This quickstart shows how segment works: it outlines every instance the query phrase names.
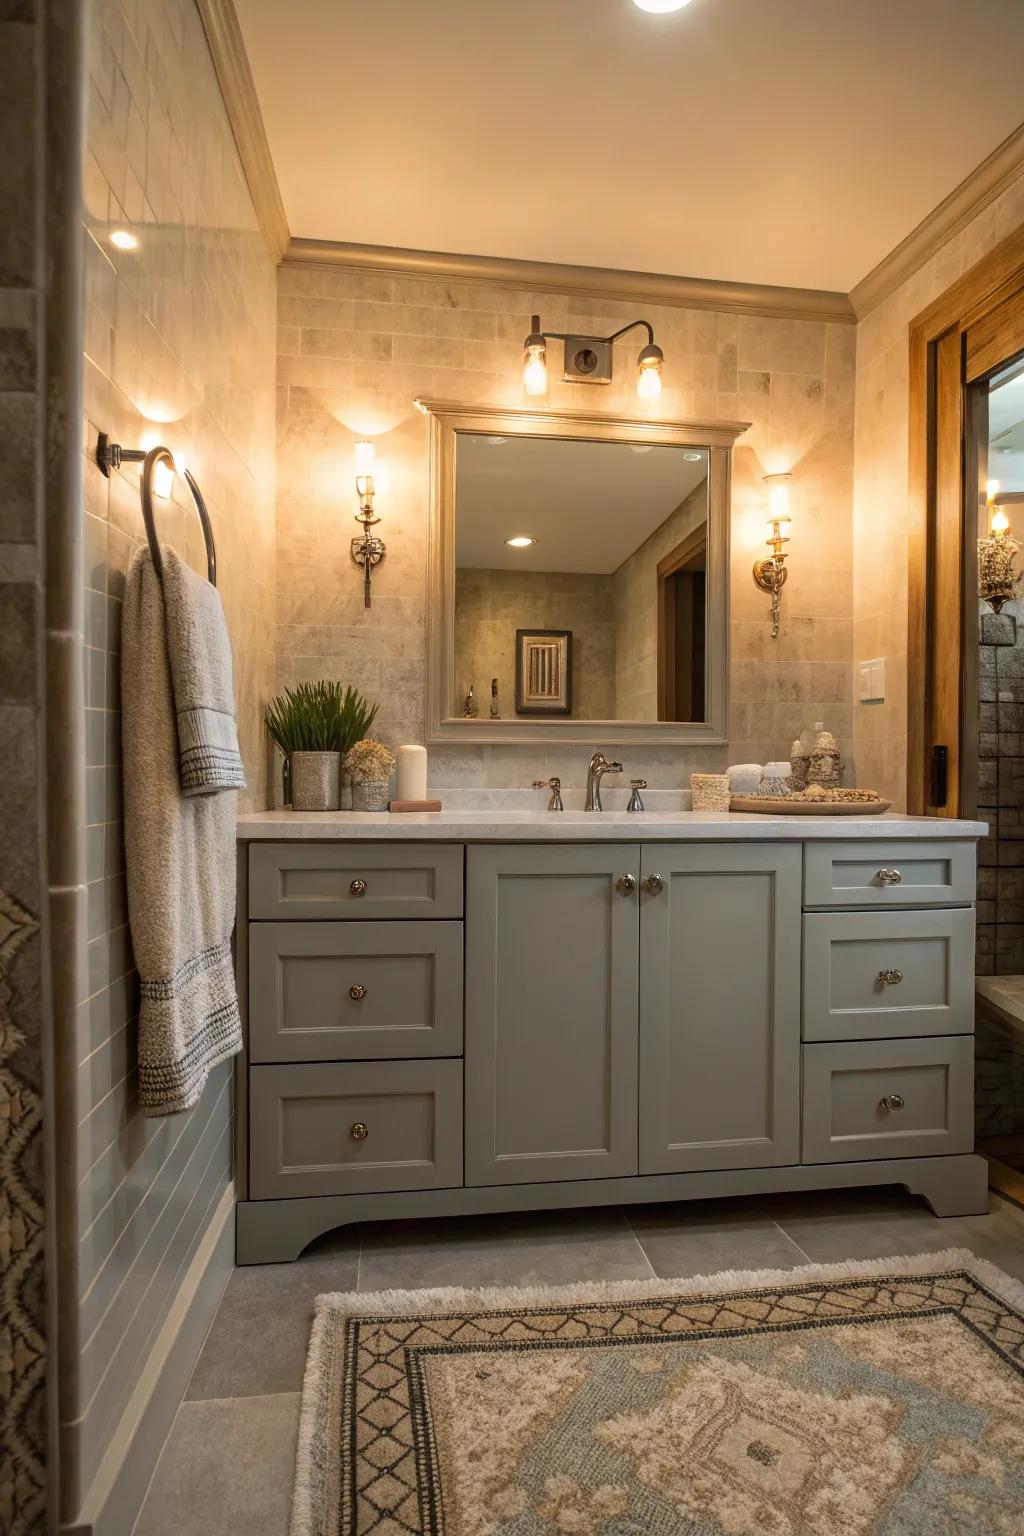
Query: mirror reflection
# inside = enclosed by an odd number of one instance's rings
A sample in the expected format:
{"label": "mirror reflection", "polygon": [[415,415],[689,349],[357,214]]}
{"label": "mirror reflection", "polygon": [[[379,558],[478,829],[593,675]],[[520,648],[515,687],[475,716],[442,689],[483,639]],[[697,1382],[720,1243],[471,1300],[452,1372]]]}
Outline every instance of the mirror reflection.
{"label": "mirror reflection", "polygon": [[461,432],[456,432],[454,661],[452,713],[476,719],[559,719],[637,722],[704,722],[706,709],[709,450],[702,448]]}

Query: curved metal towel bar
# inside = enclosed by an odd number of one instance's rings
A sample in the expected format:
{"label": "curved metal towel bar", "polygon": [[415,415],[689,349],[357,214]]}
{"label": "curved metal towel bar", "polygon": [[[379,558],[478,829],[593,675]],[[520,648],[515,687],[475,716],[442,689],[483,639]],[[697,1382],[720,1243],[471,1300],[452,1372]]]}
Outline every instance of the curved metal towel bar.
{"label": "curved metal towel bar", "polygon": [[[148,450],[144,456],[140,487],[142,513],[154,569],[162,579],[163,569],[153,507],[153,484],[157,466],[163,460],[175,468],[174,456],[169,449],[161,445]],[[199,486],[190,471],[186,468],[183,475],[192,496],[202,529],[206,549],[209,581],[214,587],[217,583],[217,567],[216,550],[211,521]]]}

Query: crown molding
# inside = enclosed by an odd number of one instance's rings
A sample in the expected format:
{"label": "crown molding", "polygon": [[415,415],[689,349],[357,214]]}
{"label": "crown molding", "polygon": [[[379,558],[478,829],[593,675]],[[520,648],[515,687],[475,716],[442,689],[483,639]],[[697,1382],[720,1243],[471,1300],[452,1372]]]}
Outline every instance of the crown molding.
{"label": "crown molding", "polygon": [[858,321],[887,298],[934,255],[943,244],[962,230],[1024,172],[1024,128],[1022,124],[989,156],[892,251],[851,290],[850,297]]}
{"label": "crown molding", "polygon": [[273,261],[279,262],[288,246],[290,234],[256,91],[233,0],[196,0],[223,99],[259,224]]}
{"label": "crown molding", "polygon": [[482,283],[591,298],[707,309],[778,318],[855,323],[856,317],[847,295],[836,292],[734,282],[496,257],[442,253],[370,245],[292,238],[283,257],[286,265],[314,265],[358,271]]}

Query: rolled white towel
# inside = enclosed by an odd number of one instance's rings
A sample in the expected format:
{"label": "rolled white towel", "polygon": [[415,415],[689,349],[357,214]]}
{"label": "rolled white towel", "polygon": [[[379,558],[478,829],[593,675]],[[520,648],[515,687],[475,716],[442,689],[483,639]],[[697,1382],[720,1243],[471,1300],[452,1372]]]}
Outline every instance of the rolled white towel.
{"label": "rolled white towel", "polygon": [[732,795],[750,795],[755,794],[762,777],[762,770],[761,765],[755,763],[734,765],[727,768],[726,773],[729,781],[730,791]]}

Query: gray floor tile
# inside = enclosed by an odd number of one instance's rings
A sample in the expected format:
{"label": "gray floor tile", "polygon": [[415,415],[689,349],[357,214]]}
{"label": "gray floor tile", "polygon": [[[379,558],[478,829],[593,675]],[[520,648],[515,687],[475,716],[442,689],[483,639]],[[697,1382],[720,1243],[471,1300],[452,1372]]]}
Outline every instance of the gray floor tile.
{"label": "gray floor tile", "polygon": [[272,1396],[184,1403],[178,1411],[133,1536],[265,1536],[287,1536],[298,1425],[299,1398],[296,1393]]}
{"label": "gray floor tile", "polygon": [[580,1281],[651,1278],[651,1269],[621,1212],[610,1210],[594,1212],[561,1212],[372,1225],[364,1228],[359,1284],[360,1291],[439,1286],[465,1287],[558,1284]]}
{"label": "gray floor tile", "polygon": [[358,1279],[359,1234],[349,1232],[336,1238],[324,1239],[294,1263],[239,1268],[233,1272],[186,1392],[186,1400],[239,1397],[301,1390],[314,1301],[321,1292],[355,1290]]}
{"label": "gray floor tile", "polygon": [[763,1206],[813,1262],[841,1262],[938,1251],[948,1248],[967,1248],[1018,1278],[1024,1278],[1024,1212],[995,1195],[990,1196],[990,1213],[983,1216],[937,1218],[922,1201],[899,1191],[851,1191],[843,1195],[779,1196],[764,1200]]}
{"label": "gray floor tile", "polygon": [[626,1208],[625,1214],[658,1277],[675,1278],[735,1269],[792,1268],[808,1261],[800,1249],[755,1203],[743,1200],[716,1200]]}

